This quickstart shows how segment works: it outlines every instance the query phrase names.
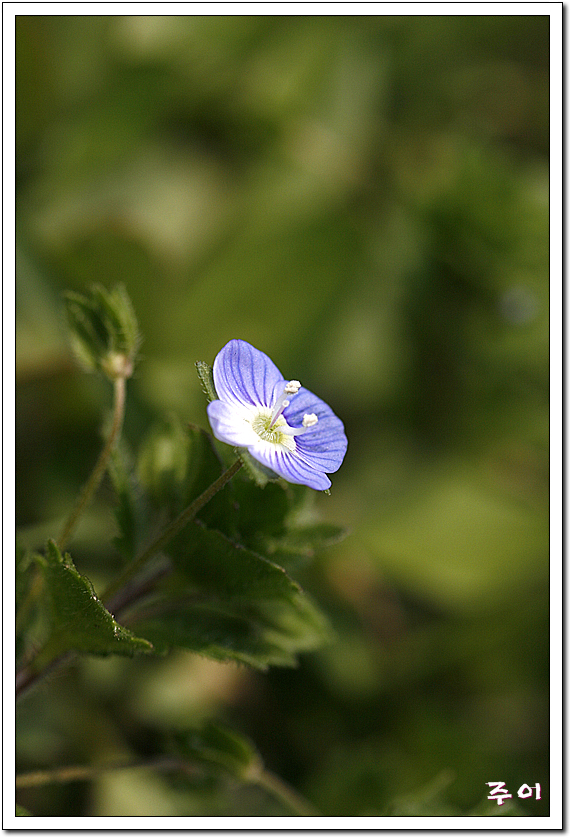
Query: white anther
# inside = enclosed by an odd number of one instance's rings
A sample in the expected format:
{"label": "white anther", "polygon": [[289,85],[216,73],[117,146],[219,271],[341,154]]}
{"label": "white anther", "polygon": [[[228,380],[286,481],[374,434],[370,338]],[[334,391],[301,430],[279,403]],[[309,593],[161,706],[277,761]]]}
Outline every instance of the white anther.
{"label": "white anther", "polygon": [[305,414],[303,418],[302,424],[304,428],[310,428],[317,424],[318,418],[316,414],[312,413],[313,414]]}
{"label": "white anther", "polygon": [[290,380],[286,385],[284,390],[285,394],[294,395],[298,392],[301,387],[301,383],[296,380]]}

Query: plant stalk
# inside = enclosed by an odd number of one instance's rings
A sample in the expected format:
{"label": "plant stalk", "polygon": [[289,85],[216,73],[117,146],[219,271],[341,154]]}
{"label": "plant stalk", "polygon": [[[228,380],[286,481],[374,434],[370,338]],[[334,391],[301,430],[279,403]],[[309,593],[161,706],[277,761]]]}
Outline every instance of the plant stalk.
{"label": "plant stalk", "polygon": [[[105,772],[145,768],[168,772],[177,772],[196,777],[200,768],[185,760],[174,757],[163,756],[155,759],[113,763],[105,765],[85,766],[68,766],[25,773],[16,776],[16,789],[40,787],[51,784],[93,780]],[[244,777],[244,781],[258,786],[266,791],[292,811],[296,816],[307,817],[319,816],[319,812],[307,801],[275,774],[261,768],[249,776]]]}
{"label": "plant stalk", "polygon": [[[239,458],[224,472],[169,525],[159,537],[139,555],[115,582],[110,585],[100,598],[106,607],[113,613],[130,605],[143,595],[163,576],[170,571],[169,567],[158,568],[151,578],[133,586],[128,586],[133,577],[146,563],[154,555],[165,547],[229,481],[243,465]],[[16,675],[16,694],[19,698],[25,693],[38,681],[62,663],[74,659],[75,655],[72,650],[52,661],[45,668],[37,670],[34,665],[39,656],[24,666]],[[78,510],[71,527],[65,527],[70,532],[81,511],[78,504]],[[106,462],[112,449],[108,442],[105,450],[109,449]]]}
{"label": "plant stalk", "polygon": [[126,381],[125,377],[116,377],[114,381],[114,401],[112,425],[108,437],[91,474],[80,494],[74,508],[68,518],[57,541],[58,547],[62,552],[69,541],[79,519],[99,486],[104,475],[110,457],[120,435],[125,411]]}
{"label": "plant stalk", "polygon": [[129,770],[139,768],[148,768],[167,771],[180,771],[196,775],[196,770],[191,766],[178,759],[167,757],[160,757],[154,760],[110,763],[106,765],[84,766],[68,766],[25,773],[16,776],[15,781],[16,789],[38,787],[51,784],[92,780],[109,771]]}
{"label": "plant stalk", "polygon": [[298,816],[303,817],[315,817],[321,815],[311,804],[296,791],[287,784],[278,776],[262,768],[252,780],[253,783],[263,789],[270,794]]}
{"label": "plant stalk", "polygon": [[115,582],[110,585],[101,597],[105,605],[115,594],[124,587],[152,556],[156,554],[169,544],[172,539],[191,521],[195,518],[198,513],[212,498],[219,491],[223,488],[242,466],[242,462],[239,458],[224,472],[170,524],[158,538],[138,556],[132,562]]}

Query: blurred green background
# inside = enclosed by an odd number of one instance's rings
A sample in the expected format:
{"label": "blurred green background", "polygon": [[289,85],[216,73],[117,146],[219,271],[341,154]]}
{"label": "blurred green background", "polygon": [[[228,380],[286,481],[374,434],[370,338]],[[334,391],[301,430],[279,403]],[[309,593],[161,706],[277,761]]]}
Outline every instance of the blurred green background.
{"label": "blurred green background", "polygon": [[[144,340],[141,361],[129,389],[125,435],[135,447],[156,418],[171,413],[206,427],[205,401],[193,365],[198,358],[210,362],[229,338],[243,338],[269,354],[287,378],[296,378],[327,401],[346,424],[350,450],[328,496],[317,499],[324,520],[347,525],[352,533],[302,572],[301,582],[332,619],[337,640],[319,653],[303,656],[299,668],[261,674],[179,653],[165,659],[91,660],[58,675],[23,702],[19,716],[20,770],[151,754],[170,728],[220,717],[254,739],[267,764],[329,816],[378,815],[397,800],[396,813],[413,814],[419,788],[440,814],[468,811],[486,798],[488,781],[504,781],[527,816],[548,814],[548,150],[549,16],[17,16],[17,515],[25,543],[36,548],[59,528],[99,451],[102,407],[111,403],[107,384],[76,369],[66,344],[61,292],[123,282],[134,303]],[[284,815],[265,795],[235,786],[182,789],[166,778],[142,771],[23,794],[21,803],[44,815]],[[111,490],[104,486],[78,533],[74,557],[96,584],[113,564]],[[517,788],[540,782],[543,799],[517,800]],[[497,804],[485,801],[488,814],[500,814]]]}

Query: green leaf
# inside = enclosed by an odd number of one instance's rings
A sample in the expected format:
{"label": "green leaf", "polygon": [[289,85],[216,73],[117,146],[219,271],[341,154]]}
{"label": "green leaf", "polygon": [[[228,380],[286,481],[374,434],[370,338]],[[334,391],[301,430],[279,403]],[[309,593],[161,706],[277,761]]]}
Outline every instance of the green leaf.
{"label": "green leaf", "polygon": [[138,554],[149,532],[149,521],[148,506],[144,493],[135,476],[129,468],[126,458],[121,446],[113,450],[108,466],[108,470],[116,495],[117,501],[114,511],[119,529],[119,535],[115,537],[114,544],[123,556],[131,562]]}
{"label": "green leaf", "polygon": [[21,545],[17,545],[16,558],[16,619],[15,623],[16,649],[17,658],[22,659],[26,658],[27,652],[37,647],[45,640],[46,628],[48,624],[44,591],[44,580],[33,555],[24,550]]}
{"label": "green leaf", "polygon": [[180,755],[187,759],[202,763],[208,766],[215,766],[226,770],[238,779],[248,779],[253,773],[258,771],[262,764],[260,756],[252,742],[244,736],[229,728],[218,723],[209,722],[200,730],[185,731],[175,734],[175,742]]}
{"label": "green leaf", "polygon": [[292,645],[287,637],[284,644],[275,629],[256,615],[254,609],[248,611],[237,606],[212,602],[196,602],[190,595],[187,599],[169,600],[158,604],[159,610],[157,617],[145,618],[135,624],[140,631],[150,638],[157,652],[165,654],[173,647],[184,648],[217,661],[242,663],[263,671],[267,670],[269,666],[296,666],[295,648],[292,652],[286,647]]}
{"label": "green leaf", "polygon": [[212,369],[205,361],[198,361],[195,363],[197,371],[202,387],[203,391],[207,398],[208,402],[210,402],[218,399],[218,398],[215,388]]}
{"label": "green leaf", "polygon": [[[286,543],[289,519],[308,521],[307,499],[309,494],[305,488],[272,483],[261,489],[240,473],[201,510],[198,519],[188,524],[162,551],[173,561],[174,573],[159,584],[153,596],[130,614],[129,622],[161,652],[179,646],[218,660],[233,660],[263,669],[271,665],[295,665],[298,653],[320,647],[330,636],[326,620],[282,567],[267,557],[269,549],[280,555],[278,547],[307,554],[340,534],[337,528],[306,526]],[[149,436],[140,455],[138,469],[141,482],[158,512],[167,507],[170,517],[177,515],[219,476],[223,467],[210,434],[191,426],[184,428],[175,417],[155,427]]]}
{"label": "green leaf", "polygon": [[325,618],[303,593],[294,593],[287,598],[249,602],[230,602],[198,594],[192,590],[185,591],[179,583],[178,592],[168,591],[150,601],[130,620],[140,632],[151,640],[157,652],[164,653],[174,646],[185,648],[218,661],[233,661],[246,664],[265,671],[270,665],[295,666],[298,654],[318,648],[331,637],[329,626]]}
{"label": "green leaf", "polygon": [[332,630],[326,617],[305,593],[299,592],[286,600],[272,602],[266,601],[258,605],[258,615],[267,627],[266,635],[279,643],[281,649],[295,655],[304,652],[309,652],[332,640]]}
{"label": "green leaf", "polygon": [[[283,536],[286,530],[286,519],[291,511],[293,500],[293,496],[287,487],[277,483],[268,483],[262,490],[249,480],[244,479],[240,480],[238,474],[231,486],[236,513],[234,524],[236,531],[236,535],[244,545],[265,554],[265,549],[268,539]],[[213,524],[221,530],[224,522]]]}
{"label": "green leaf", "polygon": [[128,630],[118,624],[97,597],[90,581],[78,573],[68,553],[63,557],[54,541],[49,540],[46,556],[39,559],[43,566],[48,592],[52,603],[53,631],[45,651],[45,655],[56,656],[69,651],[76,651],[100,655],[117,654],[132,656],[137,653],[153,651],[152,643],[134,635]]}
{"label": "green leaf", "polygon": [[241,458],[245,471],[258,487],[263,488],[271,481],[276,481],[280,479],[276,473],[256,460],[245,448],[235,448],[235,453]]}
{"label": "green leaf", "polygon": [[220,475],[224,467],[217,455],[210,435],[194,426],[184,427],[177,417],[170,417],[154,425],[141,448],[137,466],[138,476],[151,501],[158,510],[167,507],[169,515],[173,517],[192,501]]}
{"label": "green leaf", "polygon": [[99,310],[103,315],[110,333],[114,351],[133,358],[140,344],[140,338],[136,316],[130,299],[123,284],[119,284],[109,291],[99,285],[94,285],[92,289],[93,298],[99,306]]}
{"label": "green leaf", "polygon": [[218,531],[207,528],[199,522],[192,522],[172,543],[165,551],[187,581],[202,591],[216,594],[227,600],[239,599],[247,601],[287,596],[299,591],[299,586],[286,574],[285,570],[272,562],[234,542]]}
{"label": "green leaf", "polygon": [[16,577],[15,581],[16,607],[17,612],[23,603],[31,585],[30,562],[30,558],[22,544],[17,539],[16,544]]}
{"label": "green leaf", "polygon": [[327,523],[320,523],[308,526],[287,529],[281,537],[265,539],[265,548],[268,554],[273,560],[290,568],[298,566],[313,558],[319,551],[339,542],[348,535],[346,528]]}

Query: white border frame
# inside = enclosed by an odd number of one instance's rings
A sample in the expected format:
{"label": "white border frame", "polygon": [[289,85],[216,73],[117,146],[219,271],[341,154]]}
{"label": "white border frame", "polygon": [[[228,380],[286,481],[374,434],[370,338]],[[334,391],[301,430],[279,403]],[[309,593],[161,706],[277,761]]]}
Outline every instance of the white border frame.
{"label": "white border frame", "polygon": [[14,328],[15,292],[12,280],[15,262],[14,181],[14,36],[16,15],[131,15],[138,6],[147,14],[229,14],[302,15],[322,14],[345,15],[491,15],[547,15],[551,18],[550,87],[551,136],[550,201],[550,270],[551,432],[550,515],[551,537],[551,760],[550,816],[526,819],[499,817],[400,818],[380,817],[342,818],[202,818],[156,817],[46,818],[36,817],[31,821],[13,816],[14,787],[13,680],[13,609],[7,605],[12,602],[14,575],[11,560],[4,564],[4,680],[3,828],[7,830],[168,830],[207,831],[264,830],[326,831],[381,830],[559,830],[563,829],[562,743],[563,639],[563,443],[563,302],[563,120],[563,3],[223,3],[5,3],[3,7],[3,81],[4,123],[3,168],[3,396],[3,503],[4,519],[3,542],[6,557],[14,555],[13,517],[15,467],[13,402],[15,389],[14,360]]}

